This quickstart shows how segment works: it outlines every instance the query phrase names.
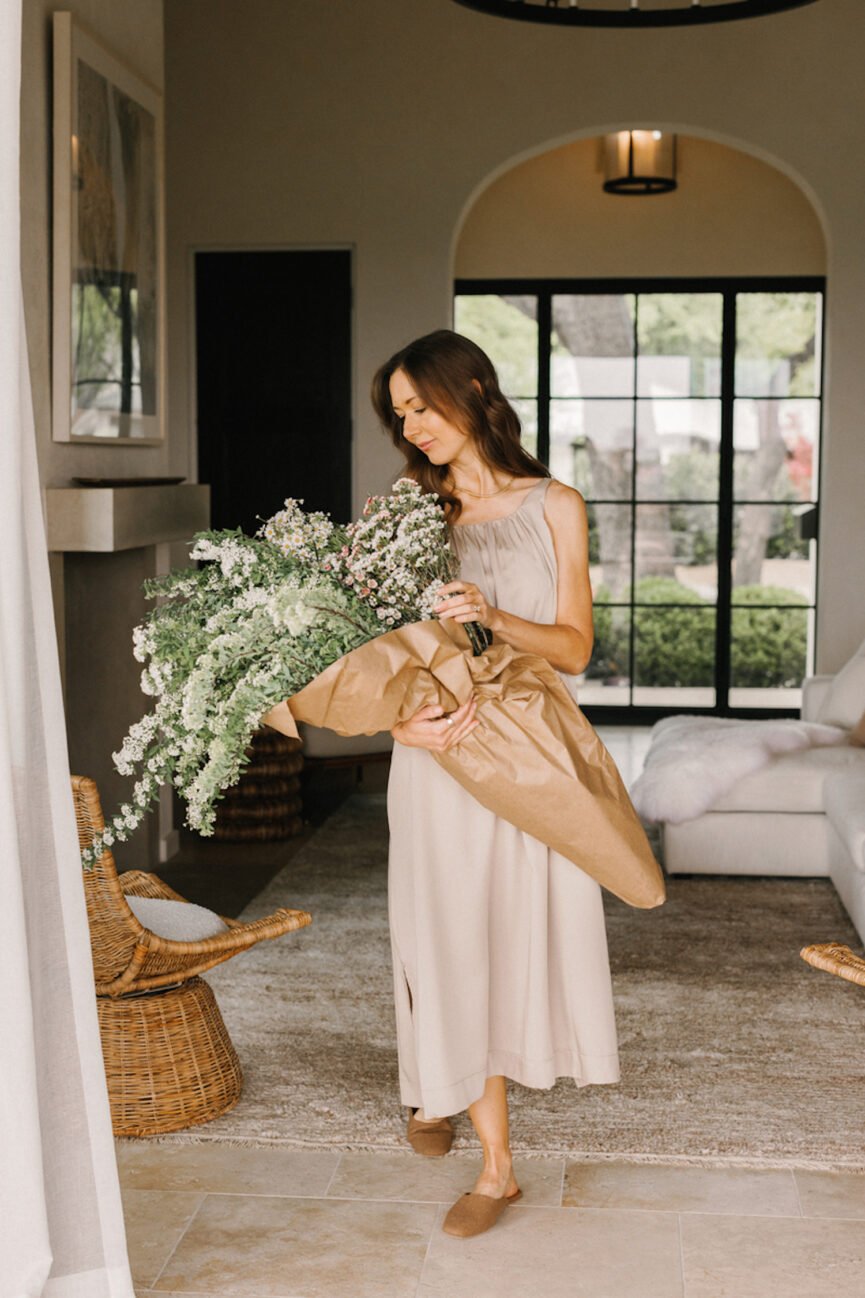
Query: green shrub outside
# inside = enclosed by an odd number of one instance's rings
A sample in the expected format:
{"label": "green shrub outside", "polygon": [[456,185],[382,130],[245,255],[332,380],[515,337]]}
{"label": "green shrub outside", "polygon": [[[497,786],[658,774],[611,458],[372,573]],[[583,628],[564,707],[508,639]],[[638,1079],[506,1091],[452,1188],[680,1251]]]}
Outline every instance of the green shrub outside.
{"label": "green shrub outside", "polygon": [[713,684],[715,619],[710,603],[672,577],[645,577],[636,583],[635,600],[637,604],[677,603],[686,606],[652,610],[635,608],[635,684],[642,686],[703,686]]}
{"label": "green shrub outside", "polygon": [[[645,686],[705,686],[714,683],[715,620],[712,603],[670,577],[645,577],[635,584],[635,684]],[[804,597],[783,588],[752,585],[734,589],[736,603],[747,606],[732,609],[731,681],[737,687],[794,687],[800,684],[806,667],[807,615],[805,607],[797,617],[781,609],[765,608],[769,604],[805,606]],[[604,602],[610,598],[609,588],[600,587],[594,604],[594,647],[587,678],[629,677],[629,639],[626,609],[617,609]],[[684,607],[649,609],[639,605],[675,603]],[[621,598],[627,601],[630,591],[625,591]]]}
{"label": "green shrub outside", "polygon": [[[807,657],[807,618],[806,599],[797,593],[783,588],[752,585],[734,588],[733,597],[736,603],[750,606],[732,608],[731,684],[743,688],[799,687],[805,673]],[[802,608],[797,614],[784,609],[759,607],[768,604],[780,604]]]}

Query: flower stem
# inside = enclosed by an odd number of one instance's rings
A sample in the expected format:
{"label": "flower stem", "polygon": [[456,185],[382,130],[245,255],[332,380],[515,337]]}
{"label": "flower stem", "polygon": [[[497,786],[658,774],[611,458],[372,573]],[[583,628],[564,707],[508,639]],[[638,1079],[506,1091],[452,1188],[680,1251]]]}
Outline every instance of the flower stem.
{"label": "flower stem", "polygon": [[481,622],[473,621],[463,624],[471,644],[473,656],[481,656],[492,643],[492,634]]}

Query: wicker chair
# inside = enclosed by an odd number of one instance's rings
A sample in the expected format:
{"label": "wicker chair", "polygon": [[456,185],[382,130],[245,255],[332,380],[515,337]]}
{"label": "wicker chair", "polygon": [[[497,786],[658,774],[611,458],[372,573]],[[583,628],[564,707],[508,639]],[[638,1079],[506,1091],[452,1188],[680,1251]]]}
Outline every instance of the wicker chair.
{"label": "wicker chair", "polygon": [[800,956],[813,967],[833,974],[846,980],[865,986],[865,959],[853,953],[848,946],[837,943],[812,944],[801,949]]}
{"label": "wicker chair", "polygon": [[[98,1012],[114,1132],[119,1135],[139,1136],[171,1131],[207,1122],[232,1108],[243,1088],[241,1068],[212,991],[198,975],[255,944],[307,926],[312,917],[305,911],[282,909],[248,924],[223,917],[224,931],[200,941],[178,941],[158,936],[137,920],[125,896],[186,902],[154,874],[135,870],[118,875],[112,853],[106,850],[92,869],[82,872],[90,928]],[[71,778],[80,846],[85,849],[105,824],[96,784],[88,777]]]}

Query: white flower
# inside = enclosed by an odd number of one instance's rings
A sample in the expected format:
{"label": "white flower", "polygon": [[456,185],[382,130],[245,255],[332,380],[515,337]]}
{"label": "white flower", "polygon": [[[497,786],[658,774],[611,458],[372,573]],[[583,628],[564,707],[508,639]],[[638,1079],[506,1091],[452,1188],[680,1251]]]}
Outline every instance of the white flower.
{"label": "white flower", "polygon": [[275,627],[284,628],[293,636],[299,636],[316,621],[318,611],[310,605],[307,592],[300,588],[284,587],[268,600],[267,608]]}

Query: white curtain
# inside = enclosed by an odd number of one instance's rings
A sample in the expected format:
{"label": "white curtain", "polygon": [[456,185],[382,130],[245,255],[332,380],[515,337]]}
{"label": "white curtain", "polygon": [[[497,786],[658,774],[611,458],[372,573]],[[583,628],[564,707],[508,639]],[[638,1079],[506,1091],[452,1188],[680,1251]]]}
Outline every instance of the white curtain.
{"label": "white curtain", "polygon": [[69,779],[58,662],[38,475],[20,278],[19,165],[19,98],[21,55],[21,0],[0,0],[0,888],[0,1298],[133,1298],[128,1264],[95,1006],[89,940]]}

